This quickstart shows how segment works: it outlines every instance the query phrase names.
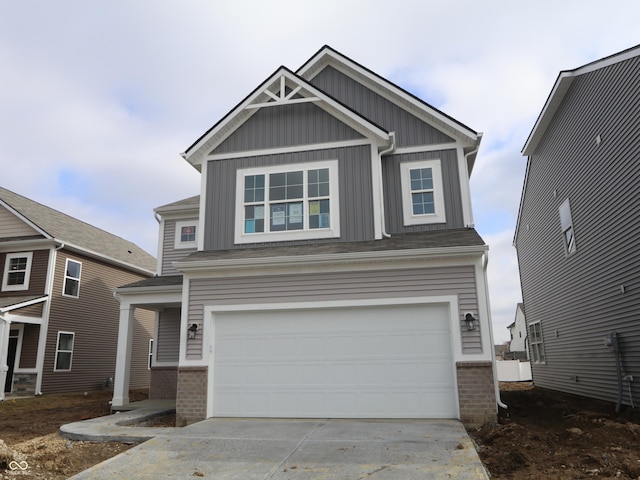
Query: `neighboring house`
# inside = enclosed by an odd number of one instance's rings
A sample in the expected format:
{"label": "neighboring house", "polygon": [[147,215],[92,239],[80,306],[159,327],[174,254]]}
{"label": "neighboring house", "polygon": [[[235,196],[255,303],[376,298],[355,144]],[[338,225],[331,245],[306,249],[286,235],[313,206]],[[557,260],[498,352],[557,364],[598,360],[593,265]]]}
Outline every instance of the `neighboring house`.
{"label": "neighboring house", "polygon": [[640,404],[640,278],[640,195],[640,45],[573,70],[561,71],[523,150],[528,160],[514,243],[517,251],[534,381],[538,386],[624,404]]}
{"label": "neighboring house", "polygon": [[517,303],[516,312],[514,321],[507,327],[510,332],[510,336],[509,349],[505,359],[518,360],[528,360],[527,333],[527,329],[524,311],[524,307],[523,303]]}
{"label": "neighboring house", "polygon": [[127,404],[130,318],[140,307],[157,311],[150,396],[157,398],[177,398],[178,424],[216,416],[251,417],[389,417],[459,418],[470,424],[495,420],[497,410],[492,337],[486,273],[487,246],[473,227],[469,180],[482,135],[330,48],[325,46],[295,73],[282,66],[185,151],[182,157],[202,173],[201,195],[156,209],[160,225],[159,277],[118,288],[121,307],[120,350],[113,404]]}
{"label": "neighboring house", "polygon": [[[1,400],[7,392],[18,396],[59,392],[78,392],[99,389],[114,381],[120,306],[113,294],[114,287],[153,276],[155,259],[132,243],[0,187],[0,364]],[[132,364],[131,387],[147,387],[149,382],[148,352],[154,316],[139,311],[134,325],[133,340],[136,347]]]}

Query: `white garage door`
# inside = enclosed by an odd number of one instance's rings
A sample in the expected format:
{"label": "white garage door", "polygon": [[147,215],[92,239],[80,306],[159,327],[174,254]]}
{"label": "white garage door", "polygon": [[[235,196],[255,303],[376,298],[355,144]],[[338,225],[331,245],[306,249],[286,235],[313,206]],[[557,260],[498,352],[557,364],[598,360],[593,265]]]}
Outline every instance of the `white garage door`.
{"label": "white garage door", "polygon": [[387,306],[219,313],[214,316],[213,394],[213,416],[339,418],[452,418],[457,416],[447,306],[395,305]]}

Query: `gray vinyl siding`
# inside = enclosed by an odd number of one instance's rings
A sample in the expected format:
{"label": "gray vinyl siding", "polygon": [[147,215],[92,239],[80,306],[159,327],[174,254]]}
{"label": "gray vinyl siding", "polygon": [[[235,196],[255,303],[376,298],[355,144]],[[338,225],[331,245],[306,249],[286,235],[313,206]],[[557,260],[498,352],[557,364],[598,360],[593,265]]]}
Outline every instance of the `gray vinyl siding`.
{"label": "gray vinyl siding", "polygon": [[[113,295],[113,290],[117,287],[140,280],[144,277],[93,259],[62,250],[57,253],[43,372],[42,393],[87,391],[101,388],[107,378],[114,378],[120,311],[120,305]],[[133,325],[133,344],[130,377],[130,388],[147,387],[149,382],[148,359],[148,343],[153,334],[154,313],[137,308]],[[57,336],[59,331],[75,333],[71,371],[54,372]],[[67,257],[82,263],[79,297],[75,298],[62,296],[65,266]]]}
{"label": "gray vinyl siding", "polygon": [[[283,275],[246,278],[222,278],[190,279],[189,322],[202,325],[204,305],[217,305],[265,303],[307,302],[320,301],[388,298],[423,296],[458,295],[460,313],[478,310],[478,297],[473,266],[458,266],[421,269],[410,269],[383,271],[328,273],[308,275]],[[482,353],[480,330],[468,331],[461,326],[463,353]],[[187,342],[187,358],[195,359],[201,358],[202,344],[201,328],[196,339]]]}
{"label": "gray vinyl siding", "polygon": [[[385,203],[385,220],[388,233],[406,233],[446,229],[465,228],[461,196],[459,172],[456,149],[440,151],[384,156],[383,161],[383,183]],[[400,164],[406,162],[431,159],[439,159],[441,163],[443,188],[446,219],[446,223],[441,223],[404,226],[403,205],[403,199],[401,187]]]}
{"label": "gray vinyl siding", "polygon": [[282,106],[263,108],[254,113],[246,122],[210,153],[219,154],[233,152],[296,146],[357,139],[362,138],[360,134],[314,104],[309,102]]}
{"label": "gray vinyl siding", "polygon": [[[527,182],[525,186],[516,242],[527,324],[541,322],[546,364],[532,364],[534,382],[540,386],[615,402],[618,394],[615,358],[603,339],[612,332],[618,332],[622,352],[623,374],[640,378],[640,250],[640,139],[637,132],[640,121],[640,97],[638,87],[640,60],[636,58],[576,77],[534,154],[530,156]],[[566,256],[560,229],[559,207],[568,198],[570,202],[577,252]],[[630,404],[629,387],[636,405],[640,404],[640,383],[636,380],[629,384],[623,381],[623,403]],[[598,134],[603,142],[596,145]]]}
{"label": "gray vinyl siding", "polygon": [[164,225],[162,254],[161,275],[174,275],[181,274],[173,267],[172,262],[178,261],[196,251],[196,248],[175,249],[176,222],[190,219],[197,223],[198,219],[185,218],[180,220],[173,219],[169,220],[165,220]]}
{"label": "gray vinyl siding", "polygon": [[180,326],[181,318],[181,309],[177,308],[169,308],[159,312],[159,319],[157,336],[156,341],[156,353],[155,362],[163,362],[178,363],[179,357]]}
{"label": "gray vinyl siding", "polygon": [[[234,249],[234,235],[236,211],[236,173],[238,169],[262,166],[279,165],[333,159],[337,159],[339,164],[339,176],[340,238],[336,239],[297,241],[286,242],[287,244],[324,242],[331,241],[351,241],[370,240],[374,238],[373,202],[371,168],[371,150],[369,146],[358,146],[341,148],[248,157],[238,159],[209,161],[207,172],[205,230],[204,250]],[[274,242],[266,245],[278,245],[284,242]]]}
{"label": "gray vinyl siding", "polygon": [[37,231],[32,228],[27,224],[5,208],[0,207],[0,238],[10,238],[27,236],[40,235]]}
{"label": "gray vinyl siding", "polygon": [[454,140],[442,132],[427,124],[408,112],[339,71],[331,67],[327,67],[310,81],[313,85],[318,87],[349,107],[388,131],[396,132],[397,147],[403,147],[422,145],[429,145],[453,142]]}

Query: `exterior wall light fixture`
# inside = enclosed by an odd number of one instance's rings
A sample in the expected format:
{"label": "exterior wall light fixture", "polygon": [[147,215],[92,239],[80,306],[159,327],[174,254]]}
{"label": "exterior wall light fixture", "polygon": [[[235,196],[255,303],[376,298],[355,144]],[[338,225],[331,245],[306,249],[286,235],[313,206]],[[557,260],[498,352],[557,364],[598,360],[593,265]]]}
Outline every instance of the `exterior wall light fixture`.
{"label": "exterior wall light fixture", "polygon": [[193,323],[188,329],[188,339],[195,339],[196,337],[196,333],[198,329],[198,325],[195,323]]}
{"label": "exterior wall light fixture", "polygon": [[468,331],[472,331],[476,329],[476,325],[477,319],[470,313],[466,313],[465,316],[465,321],[467,328]]}

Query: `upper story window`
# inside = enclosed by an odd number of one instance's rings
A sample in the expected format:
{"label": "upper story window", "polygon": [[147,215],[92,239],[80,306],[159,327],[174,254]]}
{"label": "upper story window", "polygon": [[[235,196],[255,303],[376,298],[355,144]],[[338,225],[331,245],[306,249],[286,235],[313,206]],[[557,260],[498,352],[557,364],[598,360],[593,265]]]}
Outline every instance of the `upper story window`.
{"label": "upper story window", "polygon": [[176,222],[175,247],[176,249],[187,248],[197,248],[197,220],[190,220],[188,221],[180,221]]}
{"label": "upper story window", "polygon": [[28,290],[29,285],[33,252],[27,252],[25,253],[8,253],[6,256],[2,286],[2,291],[13,291]]}
{"label": "upper story window", "polygon": [[79,295],[79,290],[81,273],[82,265],[81,263],[67,258],[66,262],[64,283],[63,290],[63,295],[77,298]]}
{"label": "upper story window", "polygon": [[444,223],[446,220],[440,160],[427,160],[423,161],[402,163],[400,167],[403,201],[404,225],[413,225],[433,223]]}
{"label": "upper story window", "polygon": [[329,238],[339,237],[338,168],[338,162],[334,160],[326,161],[245,169],[237,171],[236,195],[236,220],[235,243],[244,243],[304,239]]}
{"label": "upper story window", "polygon": [[566,254],[570,255],[576,252],[576,246],[572,221],[571,210],[569,200],[567,199],[559,206],[559,213],[564,246]]}

